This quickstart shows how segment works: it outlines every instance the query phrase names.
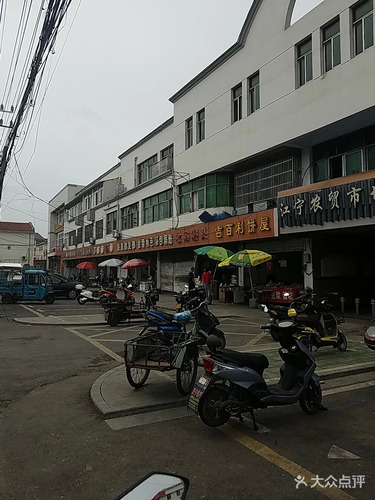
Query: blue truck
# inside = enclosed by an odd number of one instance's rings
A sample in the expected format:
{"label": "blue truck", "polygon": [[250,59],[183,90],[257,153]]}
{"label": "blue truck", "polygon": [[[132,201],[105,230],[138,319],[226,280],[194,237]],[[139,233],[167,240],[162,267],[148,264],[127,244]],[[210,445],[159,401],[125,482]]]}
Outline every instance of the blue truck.
{"label": "blue truck", "polygon": [[5,277],[4,273],[0,278],[0,293],[2,297],[2,303],[6,304],[15,303],[20,300],[33,300],[44,301],[48,304],[52,304],[55,300],[55,297],[50,276],[43,271],[39,270],[26,270],[21,273],[7,273]]}

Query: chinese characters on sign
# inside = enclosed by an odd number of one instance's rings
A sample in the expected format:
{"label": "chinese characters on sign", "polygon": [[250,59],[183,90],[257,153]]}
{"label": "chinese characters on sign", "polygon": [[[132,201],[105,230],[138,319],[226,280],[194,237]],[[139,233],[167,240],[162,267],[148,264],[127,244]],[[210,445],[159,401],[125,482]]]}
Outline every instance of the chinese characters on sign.
{"label": "chinese characters on sign", "polygon": [[309,191],[280,198],[278,205],[278,214],[280,223],[280,227],[296,227],[306,225],[322,225],[327,222],[357,219],[365,217],[373,217],[375,214],[375,179],[367,179],[353,183],[324,188],[317,191]]}
{"label": "chinese characters on sign", "polygon": [[247,215],[230,217],[216,221],[211,221],[177,229],[172,229],[167,232],[146,235],[85,247],[65,251],[65,259],[78,258],[91,255],[95,257],[148,251],[193,246],[222,243],[226,242],[260,238],[269,238],[275,236],[274,227],[274,210],[271,209]]}
{"label": "chinese characters on sign", "polygon": [[299,489],[300,486],[308,487],[310,482],[310,488],[314,488],[318,487],[323,488],[328,488],[351,489],[361,488],[365,483],[365,475],[342,475],[341,477],[337,478],[331,475],[326,478],[322,478],[317,475],[308,479],[303,476],[299,475],[294,479],[296,483],[296,489]]}
{"label": "chinese characters on sign", "polygon": [[261,217],[259,223],[256,218],[251,218],[246,221],[242,220],[236,223],[237,224],[232,223],[221,225],[216,226],[215,231],[216,237],[220,239],[225,235],[229,237],[233,236],[234,234],[241,235],[248,234],[252,234],[256,233],[259,228],[259,232],[267,231],[271,230],[269,217]]}

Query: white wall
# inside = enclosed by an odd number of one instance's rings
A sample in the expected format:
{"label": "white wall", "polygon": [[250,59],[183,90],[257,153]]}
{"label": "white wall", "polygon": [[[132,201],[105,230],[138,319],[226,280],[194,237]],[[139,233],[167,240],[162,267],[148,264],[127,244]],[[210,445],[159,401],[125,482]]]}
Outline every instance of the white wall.
{"label": "white wall", "polygon": [[[375,48],[371,47],[361,54],[350,60],[350,42],[351,32],[349,7],[356,2],[348,0],[326,0],[285,31],[284,27],[289,0],[263,0],[247,39],[245,47],[175,103],[175,170],[185,170],[189,165],[192,178],[290,141],[299,136],[374,106],[374,95],[372,82],[374,77]],[[320,28],[339,14],[341,24],[341,64],[322,76],[320,52],[321,53]],[[314,77],[311,81],[296,90],[295,71],[295,45],[312,33],[313,38]],[[204,106],[206,110],[206,140],[185,151],[185,120]],[[247,78],[259,69],[260,75],[261,108],[248,117],[246,108]],[[242,81],[243,109],[243,119],[231,125],[231,89]]]}

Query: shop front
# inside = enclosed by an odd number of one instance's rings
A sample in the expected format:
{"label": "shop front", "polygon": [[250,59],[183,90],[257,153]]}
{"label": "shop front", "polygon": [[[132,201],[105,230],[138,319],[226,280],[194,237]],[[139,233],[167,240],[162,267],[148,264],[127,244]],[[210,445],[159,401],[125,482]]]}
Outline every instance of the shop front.
{"label": "shop front", "polygon": [[[277,236],[277,225],[275,228],[275,208],[255,213],[232,217],[159,232],[131,238],[123,239],[101,244],[67,250],[62,254],[65,267],[74,267],[82,260],[92,261],[97,265],[106,259],[113,257],[126,261],[134,257],[146,259],[150,262],[150,267],[136,272],[151,275],[158,288],[167,291],[182,291],[187,281],[187,277],[191,267],[195,266],[197,276],[201,276],[204,267],[210,267],[211,271],[215,271],[216,263],[207,259],[197,259],[194,253],[194,248],[207,245],[224,246],[235,252],[243,248],[252,248],[257,249],[260,245],[267,250],[268,246]],[[218,282],[223,282],[226,278],[225,271],[218,271],[216,278]],[[248,285],[244,277],[241,287]],[[236,268],[233,272],[238,273]]]}
{"label": "shop front", "polygon": [[375,262],[369,244],[372,240],[375,228],[375,171],[370,171],[318,183],[279,193],[278,210],[280,233],[283,238],[305,235],[307,243],[303,256],[303,263],[306,282],[311,285],[320,297],[332,292],[337,293],[336,303],[343,297],[348,308],[354,307],[355,299],[359,299],[363,307],[369,307],[374,296]]}

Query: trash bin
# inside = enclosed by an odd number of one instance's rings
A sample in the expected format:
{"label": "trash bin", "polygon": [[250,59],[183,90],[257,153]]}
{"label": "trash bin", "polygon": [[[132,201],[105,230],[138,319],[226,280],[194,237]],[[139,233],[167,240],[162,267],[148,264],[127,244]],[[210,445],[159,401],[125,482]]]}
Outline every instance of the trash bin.
{"label": "trash bin", "polygon": [[213,299],[215,300],[219,300],[219,289],[218,285],[216,281],[213,281],[212,284],[212,291]]}

